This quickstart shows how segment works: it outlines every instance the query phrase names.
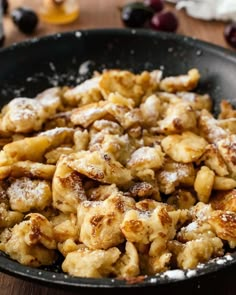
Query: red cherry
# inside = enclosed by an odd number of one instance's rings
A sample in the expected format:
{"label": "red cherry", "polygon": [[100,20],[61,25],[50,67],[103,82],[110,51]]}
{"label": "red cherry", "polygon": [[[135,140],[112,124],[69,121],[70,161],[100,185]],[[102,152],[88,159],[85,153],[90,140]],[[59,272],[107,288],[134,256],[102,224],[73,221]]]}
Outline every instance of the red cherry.
{"label": "red cherry", "polygon": [[174,32],[177,30],[178,24],[178,20],[175,14],[169,11],[165,11],[163,12],[155,13],[151,19],[150,21],[150,25],[154,30],[170,32]]}
{"label": "red cherry", "polygon": [[121,8],[121,19],[125,26],[128,27],[138,28],[144,26],[146,22],[150,20],[154,12],[151,8],[146,6],[144,3],[140,2],[132,2],[125,5]]}
{"label": "red cherry", "polygon": [[161,11],[164,7],[164,1],[162,0],[144,0],[144,4],[149,7],[153,9],[153,10],[157,12]]}
{"label": "red cherry", "polygon": [[235,48],[236,48],[236,22],[234,22],[229,24],[225,27],[224,34],[225,39],[229,45]]}
{"label": "red cherry", "polygon": [[3,36],[1,37],[0,38],[0,47],[2,47],[4,45],[5,37]]}
{"label": "red cherry", "polygon": [[2,0],[2,4],[0,5],[2,5],[3,13],[6,14],[8,10],[9,5],[8,0]]}
{"label": "red cherry", "polygon": [[36,28],[39,20],[37,15],[36,12],[31,9],[24,7],[18,7],[11,11],[11,17],[13,21],[13,22],[23,33],[27,34],[31,34]]}

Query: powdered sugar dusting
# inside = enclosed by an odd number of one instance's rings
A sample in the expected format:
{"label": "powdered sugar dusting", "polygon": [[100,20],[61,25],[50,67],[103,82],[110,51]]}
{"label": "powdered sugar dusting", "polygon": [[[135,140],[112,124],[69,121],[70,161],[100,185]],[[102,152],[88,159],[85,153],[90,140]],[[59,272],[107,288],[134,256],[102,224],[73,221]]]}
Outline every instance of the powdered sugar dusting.
{"label": "powdered sugar dusting", "polygon": [[228,262],[233,260],[233,257],[229,254],[227,254],[221,257],[217,257],[209,261],[209,263],[205,264],[204,263],[200,263],[197,265],[197,269],[204,269],[208,267],[210,262],[210,264],[224,265],[228,263]]}
{"label": "powdered sugar dusting", "polygon": [[162,173],[165,178],[166,178],[169,183],[171,183],[175,182],[178,178],[178,173],[174,171],[173,172],[171,171],[172,172],[167,171],[163,171]]}
{"label": "powdered sugar dusting", "polygon": [[197,269],[203,269],[207,266],[205,264],[201,263],[200,262],[197,266]]}
{"label": "powdered sugar dusting", "polygon": [[78,71],[79,75],[86,75],[90,73],[90,67],[93,66],[94,66],[94,62],[90,60],[87,60],[83,62],[79,67]]}
{"label": "powdered sugar dusting", "polygon": [[229,221],[228,220],[227,215],[226,214],[222,214],[221,216],[221,220],[225,222]]}
{"label": "powdered sugar dusting", "polygon": [[178,280],[183,279],[185,278],[185,274],[183,270],[179,270],[177,269],[175,270],[169,270],[163,273],[164,278],[165,277],[168,277],[169,279]]}
{"label": "powdered sugar dusting", "polygon": [[76,31],[75,33],[75,37],[80,38],[82,35],[83,34],[79,31]]}
{"label": "powdered sugar dusting", "polygon": [[29,198],[31,197],[31,193],[34,198],[38,198],[42,196],[44,193],[45,188],[45,184],[46,183],[37,181],[38,182],[34,182],[26,178],[21,178],[23,179],[15,180],[15,181],[8,190],[8,194],[9,192],[11,196],[11,199],[15,198],[19,199],[26,200],[27,196]]}
{"label": "powdered sugar dusting", "polygon": [[[219,265],[223,265],[227,263],[229,261],[233,260],[233,258],[230,254],[226,254],[226,255],[222,257],[218,257],[213,259],[208,263],[199,263],[195,269],[182,270],[180,269],[168,270],[162,273],[163,274],[158,274],[156,275],[161,277],[159,278],[167,278],[171,280],[181,280],[187,278],[191,278],[197,275],[200,271],[201,270],[206,269],[209,265],[209,263],[213,263]],[[154,283],[157,282],[153,280],[152,282]]]}
{"label": "powdered sugar dusting", "polygon": [[152,213],[151,211],[140,211],[139,214],[140,218],[141,218],[145,219],[150,218],[150,217]]}
{"label": "powdered sugar dusting", "polygon": [[41,136],[45,136],[52,137],[56,135],[58,135],[64,132],[72,132],[73,130],[73,128],[65,127],[57,127],[46,131],[44,131],[38,134]]}
{"label": "powdered sugar dusting", "polygon": [[186,274],[186,275],[188,278],[193,277],[197,275],[197,271],[195,269],[191,270],[191,269],[187,271]]}
{"label": "powdered sugar dusting", "polygon": [[26,178],[15,179],[14,181],[7,190],[7,195],[8,195],[11,206],[12,209],[21,211],[22,212],[26,212],[33,208],[43,209],[50,201],[51,197],[48,185],[45,181],[33,180]]}
{"label": "powdered sugar dusting", "polygon": [[157,282],[157,278],[150,278],[150,283],[156,283]]}
{"label": "powdered sugar dusting", "polygon": [[149,278],[149,282],[153,284],[158,283],[159,279],[163,279],[174,280],[174,281],[179,280],[191,278],[197,275],[198,274],[198,270],[196,269],[191,269],[185,270],[175,269],[173,270],[168,270],[162,273],[158,273],[153,277]]}
{"label": "powdered sugar dusting", "polygon": [[219,265],[223,265],[227,263],[229,261],[233,260],[233,257],[230,255],[229,254],[225,255],[226,256],[216,258],[211,261],[213,263],[215,263]]}
{"label": "powdered sugar dusting", "polygon": [[220,265],[225,264],[226,260],[224,259],[217,259],[216,262],[216,264]]}
{"label": "powdered sugar dusting", "polygon": [[55,65],[51,62],[49,62],[49,66],[52,71],[56,71],[56,69]]}
{"label": "powdered sugar dusting", "polygon": [[209,215],[209,213],[211,210],[211,205],[207,205],[203,206],[197,213],[196,211],[196,217],[200,220],[202,221],[207,219]]}
{"label": "powdered sugar dusting", "polygon": [[233,257],[229,254],[228,254],[224,256],[227,261],[232,261],[233,259]]}
{"label": "powdered sugar dusting", "polygon": [[82,204],[85,208],[90,207],[94,207],[101,206],[103,203],[103,201],[91,201],[85,200],[87,201],[83,201]]}
{"label": "powdered sugar dusting", "polygon": [[207,127],[208,129],[208,138],[210,142],[216,142],[219,140],[223,139],[227,136],[227,132],[222,128],[217,125],[218,122],[217,121],[213,116],[211,119],[211,117],[203,115],[202,118],[202,120]]}
{"label": "powdered sugar dusting", "polygon": [[39,103],[35,100],[32,99],[19,97],[20,98],[16,98],[11,101],[10,102],[8,106],[10,110],[9,114],[12,121],[16,121],[27,120],[35,116],[35,114],[36,114],[40,107]]}
{"label": "powdered sugar dusting", "polygon": [[194,222],[192,222],[185,227],[185,231],[190,232],[196,230],[198,228],[198,224],[195,220]]}
{"label": "powdered sugar dusting", "polygon": [[51,84],[55,87],[59,85],[59,79],[60,79],[57,73],[56,67],[55,67],[54,63],[50,62],[49,61],[49,66],[51,70],[53,73],[52,77],[51,78]]}
{"label": "powdered sugar dusting", "polygon": [[[13,95],[14,97],[18,97],[22,95],[21,94],[25,91],[25,87],[20,87],[22,88],[14,89],[13,91]],[[6,91],[2,91],[3,93]]]}

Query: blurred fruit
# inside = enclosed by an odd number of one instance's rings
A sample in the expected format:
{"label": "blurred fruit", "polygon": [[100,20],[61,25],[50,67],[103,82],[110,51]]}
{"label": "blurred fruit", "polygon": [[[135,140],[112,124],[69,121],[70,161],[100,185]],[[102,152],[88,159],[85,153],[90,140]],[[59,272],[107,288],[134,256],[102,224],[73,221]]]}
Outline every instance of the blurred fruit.
{"label": "blurred fruit", "polygon": [[128,27],[139,28],[144,26],[147,21],[151,18],[154,13],[153,9],[149,7],[147,7],[144,3],[140,2],[134,2],[127,4],[121,8],[121,19],[125,26]]}
{"label": "blurred fruit", "polygon": [[36,13],[32,10],[24,7],[21,7],[14,9],[11,13],[12,20],[19,29],[21,31],[26,34],[32,34],[35,29],[38,23],[38,17]]}
{"label": "blurred fruit", "polygon": [[2,36],[0,38],[0,46],[1,48],[4,44],[5,38],[6,37]]}
{"label": "blurred fruit", "polygon": [[226,26],[224,31],[224,35],[225,39],[229,45],[233,47],[234,48],[236,48],[236,22],[232,22],[234,23],[231,23],[227,25]]}
{"label": "blurred fruit", "polygon": [[3,12],[5,15],[8,11],[9,5],[8,0],[2,0],[2,6]]}
{"label": "blurred fruit", "polygon": [[144,0],[144,4],[148,7],[150,7],[157,12],[161,12],[159,11],[163,10],[164,6],[164,1],[162,0]]}
{"label": "blurred fruit", "polygon": [[175,14],[169,11],[162,11],[164,12],[155,13],[152,17],[150,21],[150,26],[155,30],[159,31],[174,32],[177,30],[178,26],[178,20]]}

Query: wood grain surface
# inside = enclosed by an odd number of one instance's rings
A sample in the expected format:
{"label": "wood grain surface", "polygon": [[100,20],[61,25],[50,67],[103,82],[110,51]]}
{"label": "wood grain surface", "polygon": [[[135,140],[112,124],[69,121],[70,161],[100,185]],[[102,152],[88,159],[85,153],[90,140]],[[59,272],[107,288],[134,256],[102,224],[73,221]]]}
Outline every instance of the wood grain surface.
{"label": "wood grain surface", "polygon": [[[122,23],[120,19],[119,7],[126,3],[132,1],[116,0],[80,0],[80,7],[81,9],[80,16],[73,24],[61,26],[45,24],[47,23],[40,22],[36,32],[30,36],[22,34],[14,25],[9,15],[4,17],[4,26],[6,37],[5,47],[9,46],[14,43],[30,38],[38,36],[42,36],[54,33],[79,29],[115,27],[122,27]],[[159,294],[211,294],[236,295],[236,281],[234,277],[236,273],[235,267],[223,275],[208,278],[204,281],[191,281],[186,284],[181,284],[168,287],[162,287],[152,291]],[[176,11],[173,5],[167,4],[166,9],[174,10],[178,17],[179,21],[179,27],[177,33],[184,35],[190,36],[234,50],[228,46],[225,41],[223,35],[224,28],[226,23],[213,21],[209,22],[194,19],[186,15],[185,11]],[[43,286],[12,277],[5,274],[0,273],[0,295],[46,295],[51,294],[55,295],[76,294],[80,295],[93,293],[102,294],[107,293],[111,294],[115,291],[109,290],[90,290],[81,289],[72,291],[52,288],[47,286]],[[36,10],[40,4],[40,0],[10,0],[10,11],[15,7],[23,5],[23,4]],[[128,294],[136,293],[129,290]],[[125,293],[125,289],[120,292]]]}
{"label": "wood grain surface", "polygon": [[[5,17],[4,21],[6,37],[6,42],[5,46],[8,46],[15,42],[21,41],[33,37],[46,35],[58,32],[80,29],[97,28],[118,27],[122,27],[122,23],[120,17],[119,7],[131,1],[123,0],[78,0],[80,4],[80,17],[73,23],[69,25],[53,25],[40,22],[40,23],[36,31],[33,35],[27,36],[20,32],[14,25],[10,17],[9,16]],[[223,33],[225,25],[225,23],[216,21],[210,21],[210,22],[198,20],[190,17],[186,15],[185,11],[176,11],[173,5],[169,4],[166,4],[166,10],[174,10],[178,17],[179,21],[179,27],[177,33],[198,38],[221,46],[229,48],[224,39]],[[23,4],[36,10],[42,0],[10,0],[10,10]]]}

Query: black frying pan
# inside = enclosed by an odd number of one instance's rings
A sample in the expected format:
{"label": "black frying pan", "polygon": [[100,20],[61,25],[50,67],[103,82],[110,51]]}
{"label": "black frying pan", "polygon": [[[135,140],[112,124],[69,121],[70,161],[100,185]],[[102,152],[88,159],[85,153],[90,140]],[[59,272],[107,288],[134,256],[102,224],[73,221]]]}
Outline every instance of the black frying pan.
{"label": "black frying pan", "polygon": [[[224,98],[236,103],[236,55],[231,51],[190,38],[174,34],[159,33],[149,30],[105,29],[74,32],[70,32],[32,40],[9,47],[0,51],[0,105],[3,105],[16,96],[24,96],[31,97],[46,88],[57,85],[74,85],[88,78],[94,70],[101,70],[105,68],[112,68],[129,69],[137,72],[144,70],[162,69],[165,76],[185,73],[192,67],[198,68],[201,74],[201,81],[197,90],[201,93],[209,93],[215,101],[215,112],[218,112],[218,102]],[[0,270],[9,274],[32,280],[36,282],[65,287],[114,288],[126,288],[148,287],[156,289],[158,287],[177,283],[181,284],[195,278],[197,279],[218,273],[226,269],[235,271],[236,259],[236,253],[232,255],[232,260],[212,261],[203,266],[192,273],[184,272],[166,276],[147,277],[133,282],[116,279],[97,279],[75,278],[60,273],[59,263],[50,269],[34,269],[22,266],[0,253]]]}

